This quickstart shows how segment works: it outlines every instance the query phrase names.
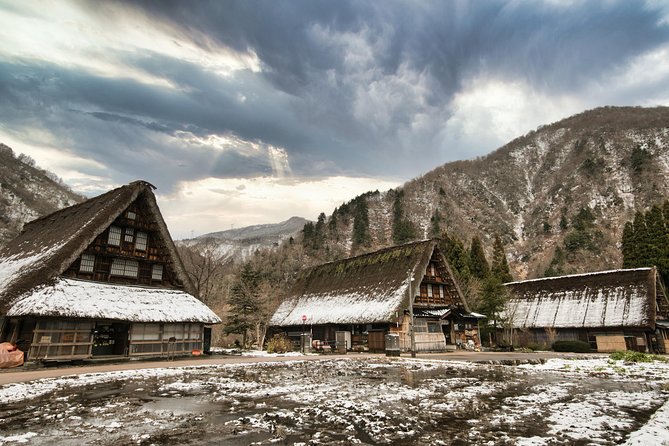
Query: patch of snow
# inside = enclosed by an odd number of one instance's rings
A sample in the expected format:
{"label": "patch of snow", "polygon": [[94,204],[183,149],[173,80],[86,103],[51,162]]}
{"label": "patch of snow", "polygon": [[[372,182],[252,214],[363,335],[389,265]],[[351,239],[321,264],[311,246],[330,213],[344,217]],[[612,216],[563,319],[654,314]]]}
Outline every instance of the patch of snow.
{"label": "patch of snow", "polygon": [[5,436],[0,436],[0,444],[16,443],[20,444],[24,444],[29,442],[31,438],[35,437],[39,434],[31,432],[26,433],[17,435]]}
{"label": "patch of snow", "polygon": [[660,409],[656,411],[648,422],[636,431],[631,433],[624,446],[646,446],[655,445],[660,446],[665,445],[669,445],[669,423],[666,421],[669,420],[669,400]]}

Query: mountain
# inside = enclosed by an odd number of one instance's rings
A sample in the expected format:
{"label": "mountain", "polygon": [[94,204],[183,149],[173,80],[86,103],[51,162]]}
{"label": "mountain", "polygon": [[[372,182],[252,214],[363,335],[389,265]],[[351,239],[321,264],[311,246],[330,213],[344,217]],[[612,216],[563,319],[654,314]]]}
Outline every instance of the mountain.
{"label": "mountain", "polygon": [[12,149],[4,144],[0,144],[0,245],[15,237],[21,230],[24,223],[63,208],[84,201],[84,197],[73,192],[59,181],[56,176],[51,173],[36,167],[34,161],[29,157],[22,154],[16,157]]}
{"label": "mountain", "polygon": [[542,277],[549,268],[558,273],[582,272],[621,267],[622,261],[619,246],[624,223],[632,219],[636,210],[644,210],[655,204],[661,204],[669,195],[669,108],[605,107],[588,111],[540,128],[514,140],[489,155],[472,160],[452,162],[441,166],[395,190],[365,194],[335,210],[328,223],[327,250],[355,251],[353,204],[364,198],[366,204],[369,235],[364,251],[394,244],[392,228],[410,228],[413,238],[429,237],[437,229],[457,236],[467,244],[474,234],[480,236],[490,255],[494,235],[502,237],[514,277],[519,278]]}
{"label": "mountain", "polygon": [[272,248],[277,246],[282,242],[298,235],[308,220],[300,217],[292,217],[288,220],[278,223],[257,225],[205,234],[191,240],[182,240],[180,244],[191,245],[201,245],[205,243],[211,243],[215,245],[218,256],[223,259],[230,258],[237,260],[245,260],[254,252],[263,248]]}

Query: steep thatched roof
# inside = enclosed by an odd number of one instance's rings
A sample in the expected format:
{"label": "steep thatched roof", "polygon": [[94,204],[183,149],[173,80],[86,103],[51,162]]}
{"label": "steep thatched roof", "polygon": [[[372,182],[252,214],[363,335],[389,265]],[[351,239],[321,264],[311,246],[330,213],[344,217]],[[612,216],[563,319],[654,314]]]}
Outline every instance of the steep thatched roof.
{"label": "steep thatched roof", "polygon": [[634,269],[616,270],[514,282],[505,285],[511,294],[504,316],[510,318],[516,328],[578,328],[635,327],[653,328],[656,320],[656,308],[659,307],[661,313],[666,313],[668,305],[655,267]]}
{"label": "steep thatched roof", "polygon": [[401,315],[403,309],[408,307],[409,294],[408,290],[409,278],[413,278],[414,296],[422,279],[429,261],[437,248],[437,240],[426,240],[393,247],[351,258],[324,264],[305,271],[298,279],[287,300],[282,303],[271,319],[270,325],[279,326],[302,325],[302,315],[307,316],[307,324],[360,324],[393,322],[397,320],[396,312]]}
{"label": "steep thatched roof", "polygon": [[71,206],[26,224],[22,232],[0,251],[0,314],[6,313],[13,301],[21,295],[40,285],[54,280],[68,268],[94,240],[101,233],[132,203],[139,198],[146,202],[172,260],[172,266],[187,293],[195,294],[195,290],[186,274],[168,230],[157,205],[151,184],[143,181],[136,181],[76,205]]}
{"label": "steep thatched roof", "polygon": [[221,319],[204,304],[191,295],[181,290],[112,284],[71,279],[59,278],[54,283],[39,286],[18,298],[8,312],[8,316],[32,316],[78,318],[87,318],[141,322],[197,322],[211,324],[221,323]]}

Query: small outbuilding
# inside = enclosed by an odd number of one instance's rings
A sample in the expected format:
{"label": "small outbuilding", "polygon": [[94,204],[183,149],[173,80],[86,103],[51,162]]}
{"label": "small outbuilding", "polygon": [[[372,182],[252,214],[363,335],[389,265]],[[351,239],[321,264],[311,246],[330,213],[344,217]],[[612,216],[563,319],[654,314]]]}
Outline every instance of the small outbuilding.
{"label": "small outbuilding", "polygon": [[26,224],[20,235],[0,250],[0,340],[19,344],[29,360],[66,360],[105,357],[180,355],[200,352],[208,348],[210,325],[220,323],[220,318],[198,299],[184,268],[156,202],[152,185],[143,181],[136,181],[76,205],[66,208]]}
{"label": "small outbuilding", "polygon": [[514,344],[522,346],[531,344],[550,346],[555,340],[580,340],[589,343],[593,351],[608,352],[620,350],[630,350],[666,353],[669,347],[669,303],[666,292],[656,268],[638,268],[606,271],[512,282],[505,284],[510,294],[503,317],[509,327],[513,329]]}
{"label": "small outbuilding", "polygon": [[478,316],[471,313],[455,281],[450,267],[438,247],[437,240],[431,239],[388,248],[362,255],[317,266],[303,272],[297,280],[288,297],[279,307],[270,321],[271,331],[285,333],[298,342],[305,333],[311,338],[310,344],[347,349],[383,352],[386,348],[386,334],[399,335],[399,346],[402,351],[411,350],[411,315],[413,319],[415,351],[443,351],[456,346],[479,346]]}

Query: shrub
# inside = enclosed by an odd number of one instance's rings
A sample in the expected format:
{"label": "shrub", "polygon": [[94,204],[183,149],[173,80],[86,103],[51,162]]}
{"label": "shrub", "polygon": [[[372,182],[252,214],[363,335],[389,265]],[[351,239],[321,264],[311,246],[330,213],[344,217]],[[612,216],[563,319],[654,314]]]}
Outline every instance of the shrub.
{"label": "shrub", "polygon": [[292,351],[292,343],[288,337],[284,334],[276,334],[266,343],[266,349],[268,353],[284,353]]}
{"label": "shrub", "polygon": [[584,353],[588,353],[592,351],[589,344],[583,341],[577,340],[569,340],[567,341],[557,341],[552,344],[552,350],[558,352],[567,352]]}
{"label": "shrub", "polygon": [[641,362],[666,361],[666,359],[660,356],[634,351],[618,351],[610,354],[610,359],[615,360],[622,360],[625,362],[630,362],[634,363]]}

